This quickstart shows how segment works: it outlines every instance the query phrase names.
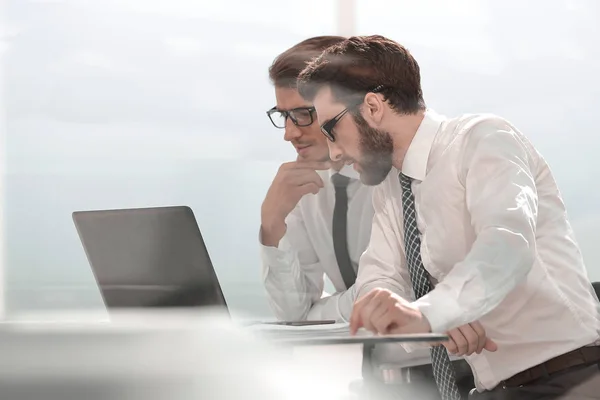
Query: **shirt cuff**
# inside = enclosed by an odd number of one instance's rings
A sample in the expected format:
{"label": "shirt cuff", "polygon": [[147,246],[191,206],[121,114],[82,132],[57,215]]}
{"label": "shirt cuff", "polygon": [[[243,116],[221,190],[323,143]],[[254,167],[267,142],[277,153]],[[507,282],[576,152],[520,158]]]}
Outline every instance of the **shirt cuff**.
{"label": "shirt cuff", "polygon": [[435,289],[412,303],[427,319],[430,325],[432,333],[444,334],[451,329],[458,327],[453,325],[454,321],[460,320],[462,313],[458,303],[454,300],[448,297],[447,294],[439,290]]}
{"label": "shirt cuff", "polygon": [[279,242],[277,247],[267,246],[264,245],[259,241],[261,255],[263,262],[271,268],[273,267],[278,268],[286,268],[291,269],[292,261],[293,263],[294,254],[290,243],[285,234]]}

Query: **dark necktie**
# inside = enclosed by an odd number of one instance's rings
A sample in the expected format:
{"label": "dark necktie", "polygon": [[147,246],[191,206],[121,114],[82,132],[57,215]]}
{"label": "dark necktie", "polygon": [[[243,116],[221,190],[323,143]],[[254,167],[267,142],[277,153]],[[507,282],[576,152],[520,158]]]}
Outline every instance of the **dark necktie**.
{"label": "dark necktie", "polygon": [[351,179],[337,173],[330,177],[335,188],[335,203],[333,217],[332,232],[334,249],[338,265],[343,279],[347,289],[351,287],[355,282],[356,278],[356,273],[354,269],[349,255],[347,241],[347,229],[348,197],[347,191],[347,187]]}
{"label": "dark necktie", "polygon": [[[410,278],[416,299],[420,298],[433,289],[430,281],[428,272],[425,270],[420,253],[421,244],[417,225],[414,198],[411,186],[412,179],[404,174],[400,174],[400,181],[402,188],[402,199],[404,230],[404,238],[406,255]],[[431,352],[433,372],[436,383],[441,396],[442,400],[458,400],[461,398],[457,387],[454,368],[451,363],[445,347],[439,345],[431,348]]]}

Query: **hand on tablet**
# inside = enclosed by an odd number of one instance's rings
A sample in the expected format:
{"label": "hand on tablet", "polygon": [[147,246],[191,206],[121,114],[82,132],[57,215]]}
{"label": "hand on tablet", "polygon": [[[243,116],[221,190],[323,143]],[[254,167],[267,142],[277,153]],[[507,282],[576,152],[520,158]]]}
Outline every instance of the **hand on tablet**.
{"label": "hand on tablet", "polygon": [[429,323],[420,311],[410,305],[410,303],[387,289],[374,289],[355,303],[353,309],[350,321],[350,328],[351,334],[355,334],[359,328],[364,328],[374,333],[383,334],[429,333],[431,330]]}
{"label": "hand on tablet", "polygon": [[[355,303],[350,321],[350,328],[351,334],[355,334],[359,328],[364,328],[374,333],[385,334],[430,333],[431,329],[429,323],[422,313],[403,298],[386,289],[374,289]],[[470,355],[474,353],[480,354],[484,350],[493,352],[497,350],[497,344],[487,336],[484,327],[476,321],[448,331],[449,341],[441,343],[450,353],[459,356]]]}

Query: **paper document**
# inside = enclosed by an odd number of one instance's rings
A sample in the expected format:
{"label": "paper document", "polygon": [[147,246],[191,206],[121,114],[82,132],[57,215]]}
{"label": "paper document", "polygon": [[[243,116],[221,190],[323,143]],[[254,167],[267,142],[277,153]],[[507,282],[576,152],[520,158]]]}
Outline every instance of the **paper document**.
{"label": "paper document", "polygon": [[345,323],[325,324],[296,326],[288,325],[270,324],[267,323],[263,324],[255,324],[248,327],[247,329],[254,332],[279,334],[283,333],[291,335],[304,335],[308,334],[310,335],[326,333],[330,334],[349,333],[349,324]]}
{"label": "paper document", "polygon": [[[316,338],[339,337],[345,338],[350,336],[349,323],[336,323],[334,324],[311,325],[301,326],[278,325],[272,324],[258,324],[245,328],[260,336],[272,339]],[[357,332],[356,336],[373,336],[370,332],[362,329]]]}

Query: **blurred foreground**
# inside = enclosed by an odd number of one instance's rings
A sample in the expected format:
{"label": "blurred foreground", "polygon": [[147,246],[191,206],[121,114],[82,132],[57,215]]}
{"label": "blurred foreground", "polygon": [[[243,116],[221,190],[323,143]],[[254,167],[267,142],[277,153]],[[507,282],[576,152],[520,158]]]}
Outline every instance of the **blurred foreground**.
{"label": "blurred foreground", "polygon": [[341,393],[332,376],[320,370],[314,359],[294,360],[290,349],[271,345],[252,336],[247,330],[232,322],[229,318],[214,311],[171,310],[166,311],[144,310],[111,312],[110,321],[106,313],[81,315],[69,313],[46,315],[43,320],[30,316],[26,320],[3,323],[0,328],[0,398],[4,400],[59,400],[82,399],[172,400],[203,399],[234,400],[240,399],[327,400],[347,398],[347,393]]}

